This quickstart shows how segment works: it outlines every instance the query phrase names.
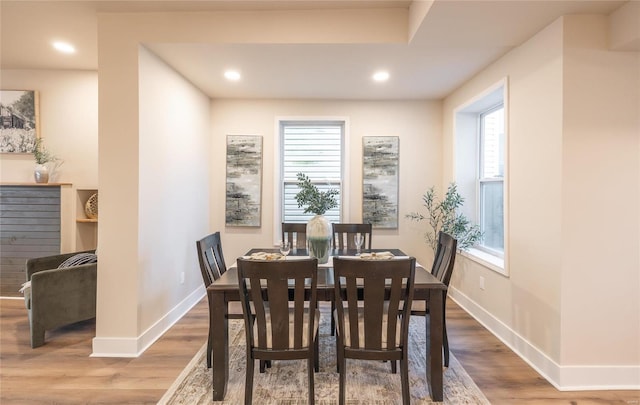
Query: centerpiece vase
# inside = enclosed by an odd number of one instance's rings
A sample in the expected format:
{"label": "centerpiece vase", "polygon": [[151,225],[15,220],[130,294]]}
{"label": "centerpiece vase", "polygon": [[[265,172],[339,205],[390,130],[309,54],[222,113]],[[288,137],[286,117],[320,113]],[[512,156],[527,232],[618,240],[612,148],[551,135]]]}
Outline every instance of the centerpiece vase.
{"label": "centerpiece vase", "polygon": [[332,228],[331,224],[325,216],[321,215],[316,215],[307,222],[306,231],[310,257],[317,258],[319,264],[325,264],[328,262],[330,250],[331,250]]}

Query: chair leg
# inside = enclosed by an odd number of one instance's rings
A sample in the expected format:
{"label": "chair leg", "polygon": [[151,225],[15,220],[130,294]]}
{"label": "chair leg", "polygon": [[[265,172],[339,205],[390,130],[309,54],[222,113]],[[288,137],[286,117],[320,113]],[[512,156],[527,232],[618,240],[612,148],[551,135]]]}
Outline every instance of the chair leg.
{"label": "chair leg", "polygon": [[212,365],[212,336],[211,331],[210,329],[209,333],[207,345],[207,368],[210,369],[211,369]]}
{"label": "chair leg", "polygon": [[410,405],[410,392],[409,388],[408,367],[408,361],[406,357],[400,361],[401,375],[401,381],[402,397],[403,405]]}
{"label": "chair leg", "polygon": [[259,363],[259,371],[260,373],[264,373],[267,367],[269,367],[269,362],[264,360],[260,360]]}
{"label": "chair leg", "polygon": [[346,394],[345,393],[346,389],[345,385],[346,381],[346,361],[343,353],[338,356],[339,370],[339,405],[345,405],[345,398]]}
{"label": "chair leg", "polygon": [[340,364],[341,360],[340,353],[340,339],[338,335],[335,340],[336,342],[336,354],[337,358],[336,365],[336,372],[340,372]]}
{"label": "chair leg", "polygon": [[450,358],[448,339],[445,319],[443,316],[443,340],[444,360],[444,365],[445,367],[449,367],[449,356]]}
{"label": "chair leg", "polygon": [[335,307],[335,302],[333,301],[331,301],[331,324],[330,335],[334,337],[336,328],[334,315],[333,315],[336,308]]}
{"label": "chair leg", "polygon": [[246,371],[245,394],[245,402],[244,400],[245,405],[251,405],[252,403],[253,378],[254,376],[254,364],[255,362],[250,353],[247,353]]}
{"label": "chair leg", "polygon": [[308,371],[308,387],[309,397],[308,399],[309,405],[314,405],[315,401],[314,386],[314,375],[315,369],[314,362],[315,364],[315,359],[313,360],[309,358],[307,362],[309,364],[307,365]]}
{"label": "chair leg", "polygon": [[390,360],[391,366],[391,370],[393,374],[396,374],[397,372],[397,361],[393,360],[391,362]]}
{"label": "chair leg", "polygon": [[317,335],[315,338],[314,346],[315,344],[314,353],[314,370],[315,372],[319,372],[319,340]]}

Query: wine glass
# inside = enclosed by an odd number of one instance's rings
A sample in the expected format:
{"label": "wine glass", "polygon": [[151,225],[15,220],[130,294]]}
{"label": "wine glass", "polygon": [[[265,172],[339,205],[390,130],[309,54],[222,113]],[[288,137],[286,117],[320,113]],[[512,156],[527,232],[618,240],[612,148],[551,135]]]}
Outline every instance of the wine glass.
{"label": "wine glass", "polygon": [[279,249],[281,253],[285,258],[286,261],[286,257],[290,252],[291,247],[289,242],[285,240],[280,243]]}
{"label": "wine glass", "polygon": [[364,234],[358,233],[357,232],[354,236],[354,242],[356,247],[357,253],[357,255],[360,255],[361,251],[361,248],[364,242]]}

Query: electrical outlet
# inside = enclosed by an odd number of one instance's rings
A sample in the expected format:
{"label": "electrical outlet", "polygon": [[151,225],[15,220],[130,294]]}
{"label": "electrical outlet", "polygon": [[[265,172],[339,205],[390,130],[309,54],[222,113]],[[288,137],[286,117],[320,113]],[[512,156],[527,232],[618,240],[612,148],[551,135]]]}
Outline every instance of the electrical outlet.
{"label": "electrical outlet", "polygon": [[180,284],[184,284],[185,280],[185,272],[181,272],[180,275]]}
{"label": "electrical outlet", "polygon": [[479,282],[480,280],[479,287],[482,290],[486,289],[485,288],[485,280],[483,276],[480,276]]}

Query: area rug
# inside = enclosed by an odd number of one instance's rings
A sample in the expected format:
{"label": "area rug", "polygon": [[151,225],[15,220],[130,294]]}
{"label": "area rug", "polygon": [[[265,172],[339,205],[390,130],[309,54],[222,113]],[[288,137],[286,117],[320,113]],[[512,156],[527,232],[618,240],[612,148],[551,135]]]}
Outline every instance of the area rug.
{"label": "area rug", "polygon": [[[400,374],[392,374],[388,362],[347,360],[346,401],[348,405],[365,404],[401,404],[401,393]],[[298,361],[275,361],[265,373],[259,374],[257,364],[254,380],[253,403],[258,404],[298,405],[307,404],[307,377],[306,360]],[[193,404],[212,404],[212,371],[206,367],[206,343],[198,352],[158,403],[162,405]],[[335,341],[329,332],[328,314],[323,318],[320,330],[320,371],[315,374],[315,402],[321,405],[338,404],[339,379],[336,370]],[[413,315],[410,324],[409,365],[411,404],[440,404],[443,402],[433,402],[429,396],[425,373],[425,318]],[[236,405],[244,403],[245,369],[245,335],[242,320],[229,320],[230,359],[229,378],[225,400],[215,403]],[[454,356],[451,354],[449,367],[444,370],[444,404],[489,404],[489,402]]]}

